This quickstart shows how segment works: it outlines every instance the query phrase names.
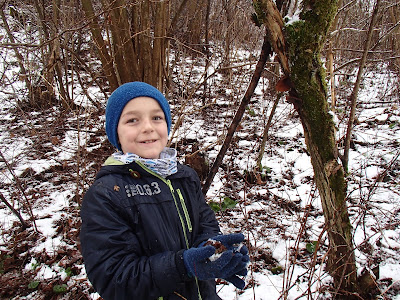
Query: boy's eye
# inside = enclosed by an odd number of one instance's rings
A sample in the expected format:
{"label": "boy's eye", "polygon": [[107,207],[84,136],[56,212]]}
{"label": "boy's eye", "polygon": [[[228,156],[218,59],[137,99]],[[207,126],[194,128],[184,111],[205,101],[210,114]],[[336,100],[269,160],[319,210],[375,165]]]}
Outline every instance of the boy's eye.
{"label": "boy's eye", "polygon": [[130,118],[132,119],[128,119],[127,122],[128,123],[133,123],[137,122],[137,119],[135,118]]}
{"label": "boy's eye", "polygon": [[163,120],[163,117],[161,116],[155,116],[154,119],[155,120],[159,121],[157,120]]}

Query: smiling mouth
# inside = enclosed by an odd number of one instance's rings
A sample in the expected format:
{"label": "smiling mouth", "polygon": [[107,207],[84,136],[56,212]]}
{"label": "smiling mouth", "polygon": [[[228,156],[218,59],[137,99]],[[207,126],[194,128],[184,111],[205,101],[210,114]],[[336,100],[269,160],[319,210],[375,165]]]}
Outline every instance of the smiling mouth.
{"label": "smiling mouth", "polygon": [[153,143],[157,141],[155,140],[147,140],[140,143],[146,144]]}

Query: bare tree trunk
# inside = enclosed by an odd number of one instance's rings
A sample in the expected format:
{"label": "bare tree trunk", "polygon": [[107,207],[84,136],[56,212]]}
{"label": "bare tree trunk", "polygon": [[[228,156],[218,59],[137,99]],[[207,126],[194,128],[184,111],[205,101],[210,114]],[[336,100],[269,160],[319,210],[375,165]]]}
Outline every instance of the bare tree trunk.
{"label": "bare tree trunk", "polygon": [[263,21],[266,27],[274,49],[278,54],[285,74],[290,77],[291,85],[288,100],[293,103],[300,117],[304,131],[305,139],[310,154],[314,172],[314,180],[319,191],[323,209],[330,246],[328,254],[329,259],[328,270],[334,280],[335,292],[335,298],[342,299],[350,299],[355,298],[354,293],[358,292],[357,274],[351,226],[346,203],[347,187],[342,166],[338,162],[338,152],[335,139],[335,126],[329,111],[328,107],[325,79],[320,56],[320,52],[333,19],[337,11],[337,1],[331,0],[318,1],[308,0],[303,0],[303,10],[300,16],[300,20],[287,26],[283,37],[283,22],[280,21],[272,0],[254,0],[258,19]]}
{"label": "bare tree trunk", "polygon": [[90,22],[90,26],[91,32],[93,38],[99,54],[99,58],[102,64],[104,72],[106,76],[112,90],[116,89],[120,85],[113,67],[113,61],[111,57],[106,43],[103,38],[102,30],[97,20],[97,17],[94,12],[93,6],[91,0],[81,0],[82,6],[86,16]]}
{"label": "bare tree trunk", "polygon": [[206,103],[207,97],[208,94],[209,96],[208,89],[208,71],[210,63],[210,44],[209,46],[210,40],[210,16],[211,4],[211,0],[207,0],[206,6],[205,27],[205,46],[206,58],[205,65],[204,78],[203,88],[204,90],[202,99],[203,101],[203,107]]}
{"label": "bare tree trunk", "polygon": [[189,35],[188,38],[191,45],[192,48],[193,46],[196,50],[197,49],[199,48],[202,35],[202,20],[203,12],[202,14],[203,4],[204,0],[198,1],[200,0],[190,0],[188,4],[188,11],[187,16],[190,18],[188,24],[188,31]]}
{"label": "bare tree trunk", "polygon": [[254,171],[257,172],[261,172],[262,170],[262,160],[265,152],[265,148],[268,138],[268,133],[271,126],[272,120],[279,102],[280,98],[282,97],[282,93],[281,92],[277,93],[276,82],[276,76],[279,76],[279,72],[280,72],[278,64],[274,64],[273,69],[273,79],[269,80],[270,84],[269,89],[272,95],[276,97],[272,108],[268,118],[266,126],[264,128],[262,141],[260,145],[260,149],[258,154],[256,166]]}
{"label": "bare tree trunk", "polygon": [[[44,67],[43,72],[43,81],[41,78],[35,85],[37,84],[35,94],[39,97],[38,92],[41,88],[40,85],[43,84],[46,88],[47,97],[39,96],[42,98],[47,98],[48,103],[54,95],[54,68],[52,67],[54,63],[50,58],[55,56],[52,55],[52,43],[50,42],[47,47],[44,48],[42,58],[42,62]],[[35,9],[38,16],[40,26],[37,28],[39,28],[41,43],[45,44],[46,42],[50,40],[49,26],[46,22],[43,5],[40,5],[39,0],[34,0]],[[40,99],[43,103],[47,99]]]}
{"label": "bare tree trunk", "polygon": [[[59,22],[60,0],[52,0],[53,17],[52,28],[51,34],[52,40],[50,48],[50,59],[48,63],[48,68],[54,68],[57,76],[60,95],[63,106],[65,109],[70,108],[70,97],[67,91],[63,82],[63,74],[61,66],[60,54],[61,48],[60,43],[60,39],[58,36]],[[45,82],[53,82],[54,76],[51,78],[47,78]]]}
{"label": "bare tree trunk", "polygon": [[233,119],[229,128],[223,144],[212,166],[203,186],[203,194],[206,194],[219,168],[232,140],[234,134],[242,118],[247,106],[248,105],[260,78],[266,62],[268,58],[271,53],[271,48],[267,38],[265,36],[260,56],[251,80],[247,90]]}
{"label": "bare tree trunk", "polygon": [[130,81],[129,78],[129,72],[127,67],[124,61],[124,55],[123,44],[124,42],[120,34],[124,32],[125,30],[120,13],[122,9],[120,1],[111,1],[111,3],[107,0],[102,0],[103,7],[109,7],[110,10],[107,15],[109,19],[110,28],[112,35],[112,41],[111,45],[112,49],[112,53],[111,55],[114,59],[114,69],[117,75],[118,80],[120,84],[124,83],[124,80]]}
{"label": "bare tree trunk", "polygon": [[223,73],[226,75],[228,80],[232,79],[231,78],[232,70],[230,67],[231,63],[231,59],[232,29],[231,27],[233,23],[232,8],[235,5],[231,3],[228,3],[228,0],[223,0],[222,4],[225,12],[227,25],[226,27],[226,31],[224,41],[224,50],[223,57],[222,66],[225,70]]}
{"label": "bare tree trunk", "polygon": [[364,69],[367,59],[368,53],[370,46],[374,27],[378,14],[380,0],[377,0],[374,8],[369,27],[365,43],[364,51],[362,57],[360,61],[359,68],[356,81],[350,98],[350,106],[351,108],[347,128],[344,146],[344,153],[342,159],[343,166],[346,172],[348,171],[349,155],[351,140],[351,136],[353,128],[356,108],[358,95],[359,90],[362,79]]}
{"label": "bare tree trunk", "polygon": [[143,75],[142,75],[144,79],[151,78],[152,74],[152,68],[149,66],[152,66],[151,43],[151,33],[150,28],[151,24],[150,9],[150,4],[148,1],[144,1],[141,6],[141,8],[139,12],[140,16],[141,23],[140,25],[141,29],[139,35],[139,45],[138,43],[140,53],[141,61],[140,65],[143,71]]}
{"label": "bare tree trunk", "polygon": [[116,68],[118,72],[121,83],[129,82],[139,78],[138,58],[134,50],[131,35],[131,28],[129,23],[127,10],[124,5],[124,1],[120,0],[109,2],[111,13],[110,12],[111,19],[111,29],[113,40],[113,47],[116,63]]}
{"label": "bare tree trunk", "polygon": [[273,116],[274,116],[277,106],[281,97],[281,94],[277,94],[279,95],[275,95],[276,97],[272,108],[266,125],[264,128],[262,141],[260,146],[260,150],[258,156],[256,166],[261,173],[262,170],[262,161],[263,155],[264,157],[266,143],[268,139],[268,132],[271,126]]}
{"label": "bare tree trunk", "polygon": [[[168,43],[166,39],[169,26],[169,10],[167,1],[157,1],[143,0],[130,3],[124,0],[102,0],[102,9],[105,16],[105,22],[110,25],[103,28],[99,25],[97,17],[94,12],[92,0],[81,0],[83,8],[87,17],[91,22],[90,24],[91,32],[98,50],[105,74],[110,83],[112,91],[121,84],[126,82],[135,80],[144,81],[155,86],[163,91],[164,80],[168,75],[166,69],[167,53]],[[111,34],[108,45],[102,37],[103,30]]]}
{"label": "bare tree trunk", "polygon": [[168,4],[164,1],[152,3],[150,0],[145,0],[135,4],[132,10],[132,17],[131,21],[133,29],[132,35],[134,40],[135,50],[137,58],[136,63],[138,66],[140,78],[138,79],[149,83],[157,87],[161,90],[163,89],[164,80],[168,74],[165,70],[167,57],[166,53],[168,44],[166,40],[167,33],[169,16]]}
{"label": "bare tree trunk", "polygon": [[[397,24],[397,26],[394,30],[392,40],[393,46],[392,46],[394,54],[395,53],[400,53],[400,28],[399,24],[400,20],[400,5],[395,5],[397,6],[393,6],[390,10],[390,16],[393,24]],[[396,70],[397,68],[397,73],[400,74],[400,56],[395,59]]]}
{"label": "bare tree trunk", "polygon": [[[18,61],[18,64],[20,68],[21,72],[21,76],[23,79],[25,83],[27,89],[29,93],[28,95],[31,105],[35,105],[34,100],[32,87],[31,82],[28,75],[29,75],[27,71],[24,66],[24,60],[17,47],[13,47],[13,50]],[[9,39],[12,44],[15,44],[15,40],[13,35],[7,22],[7,20],[4,11],[4,5],[0,10],[1,17],[3,22],[3,25],[6,31],[7,35]]]}
{"label": "bare tree trunk", "polygon": [[154,34],[153,48],[152,55],[153,53],[152,62],[153,70],[149,81],[152,85],[156,86],[161,90],[163,90],[163,70],[165,66],[166,51],[166,47],[167,17],[168,10],[167,9],[167,4],[164,0],[160,2],[155,4],[155,20],[157,20],[154,25],[155,25]]}
{"label": "bare tree trunk", "polygon": [[335,82],[335,77],[333,64],[334,60],[334,56],[332,48],[332,44],[330,41],[329,45],[327,58],[328,64],[328,71],[330,79],[331,102],[331,109],[334,113],[336,110],[336,101]]}
{"label": "bare tree trunk", "polygon": [[182,0],[181,3],[178,8],[168,27],[168,33],[170,33],[171,29],[175,26],[177,22],[179,17],[180,17],[183,10],[188,2],[188,0]]}

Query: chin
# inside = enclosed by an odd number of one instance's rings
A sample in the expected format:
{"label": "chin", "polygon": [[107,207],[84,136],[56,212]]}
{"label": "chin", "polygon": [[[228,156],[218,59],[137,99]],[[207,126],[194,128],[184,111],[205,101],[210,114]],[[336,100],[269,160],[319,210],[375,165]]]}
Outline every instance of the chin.
{"label": "chin", "polygon": [[156,154],[145,154],[141,155],[139,154],[140,157],[148,159],[156,159],[160,158],[160,153]]}

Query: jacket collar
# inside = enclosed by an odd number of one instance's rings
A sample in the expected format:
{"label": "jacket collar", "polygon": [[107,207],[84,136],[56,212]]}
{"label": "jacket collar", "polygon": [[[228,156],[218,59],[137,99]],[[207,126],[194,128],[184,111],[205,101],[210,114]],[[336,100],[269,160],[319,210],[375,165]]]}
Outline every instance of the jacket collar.
{"label": "jacket collar", "polygon": [[[107,175],[118,174],[123,175],[127,175],[131,176],[132,172],[135,172],[140,175],[136,178],[145,177],[153,177],[152,172],[144,168],[137,163],[133,162],[129,164],[125,164],[110,156],[104,163],[97,175],[96,178],[97,179]],[[177,165],[177,172],[167,177],[169,179],[185,177],[189,176],[188,172],[184,165],[178,162]]]}

